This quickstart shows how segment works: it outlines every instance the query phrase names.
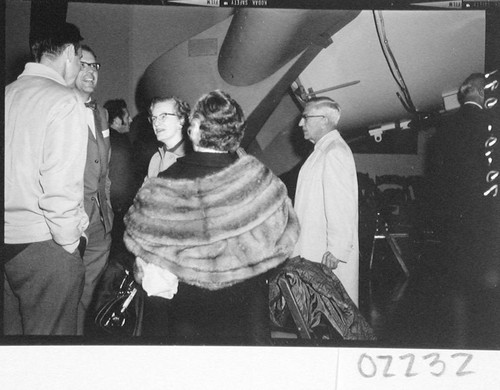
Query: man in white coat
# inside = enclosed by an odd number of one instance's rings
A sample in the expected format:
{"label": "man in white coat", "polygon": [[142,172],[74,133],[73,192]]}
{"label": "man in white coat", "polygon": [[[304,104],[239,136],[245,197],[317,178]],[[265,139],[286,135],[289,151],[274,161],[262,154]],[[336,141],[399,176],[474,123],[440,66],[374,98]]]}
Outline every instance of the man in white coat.
{"label": "man in white coat", "polygon": [[340,118],[340,106],[328,97],[312,98],[307,103],[299,124],[304,133],[304,137],[315,145],[314,150],[303,165],[299,173],[295,197],[295,207],[301,227],[301,233],[295,248],[294,254],[314,262],[323,263],[334,271],[354,303],[358,306],[359,270],[358,224],[358,189],[355,164],[351,150],[336,128]]}

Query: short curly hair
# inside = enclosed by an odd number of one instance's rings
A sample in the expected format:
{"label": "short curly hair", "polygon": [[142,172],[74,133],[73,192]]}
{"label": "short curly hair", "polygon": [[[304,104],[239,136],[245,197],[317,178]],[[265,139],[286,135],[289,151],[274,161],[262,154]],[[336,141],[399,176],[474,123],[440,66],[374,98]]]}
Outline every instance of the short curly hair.
{"label": "short curly hair", "polygon": [[200,135],[199,146],[225,152],[233,152],[238,149],[243,138],[246,125],[244,113],[240,105],[225,92],[220,90],[216,90],[204,95],[198,100],[193,109],[190,116],[190,121],[197,118],[200,122]]}

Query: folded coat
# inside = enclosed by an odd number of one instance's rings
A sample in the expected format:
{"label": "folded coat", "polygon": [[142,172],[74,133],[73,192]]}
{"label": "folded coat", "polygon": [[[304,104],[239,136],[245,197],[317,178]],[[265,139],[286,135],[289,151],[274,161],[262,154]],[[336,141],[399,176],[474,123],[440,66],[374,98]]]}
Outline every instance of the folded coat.
{"label": "folded coat", "polygon": [[251,156],[244,156],[228,167],[217,173],[196,179],[177,179],[155,178],[148,179],[138,193],[131,208],[125,218],[126,230],[124,237],[125,244],[130,251],[147,262],[153,263],[172,272],[183,282],[212,290],[227,287],[261,274],[279,265],[290,256],[299,234],[299,225],[285,186],[267,167]]}
{"label": "folded coat", "polygon": [[374,332],[370,325],[365,319],[346,291],[344,287],[334,272],[326,266],[297,256],[290,259],[280,266],[276,273],[269,283],[270,316],[273,323],[280,327],[285,327],[289,321],[290,311],[285,298],[278,283],[281,278],[287,279],[298,308],[309,330],[314,334],[315,328],[322,323],[326,324],[334,330],[345,340],[377,340]]}

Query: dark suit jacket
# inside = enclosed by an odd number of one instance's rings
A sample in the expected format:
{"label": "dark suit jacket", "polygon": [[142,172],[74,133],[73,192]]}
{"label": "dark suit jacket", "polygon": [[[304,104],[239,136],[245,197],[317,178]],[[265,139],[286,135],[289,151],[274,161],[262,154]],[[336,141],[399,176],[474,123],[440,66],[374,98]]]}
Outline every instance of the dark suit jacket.
{"label": "dark suit jacket", "polygon": [[109,192],[110,185],[108,175],[108,168],[110,152],[110,147],[109,136],[104,137],[103,133],[108,127],[104,109],[98,106],[94,113],[94,117],[96,134],[95,138],[89,127],[88,132],[87,159],[85,168],[84,179],[84,204],[85,210],[89,218],[89,227],[97,223],[103,223],[106,231],[111,232],[113,218],[112,211],[110,207]]}
{"label": "dark suit jacket", "polygon": [[483,192],[487,189],[486,176],[489,170],[487,159],[485,155],[485,141],[489,138],[488,127],[488,117],[485,111],[474,105],[466,104],[439,128],[435,140],[439,147],[438,151],[439,155],[437,172],[440,192],[443,200],[443,207],[453,214],[474,213],[478,208],[483,199]]}

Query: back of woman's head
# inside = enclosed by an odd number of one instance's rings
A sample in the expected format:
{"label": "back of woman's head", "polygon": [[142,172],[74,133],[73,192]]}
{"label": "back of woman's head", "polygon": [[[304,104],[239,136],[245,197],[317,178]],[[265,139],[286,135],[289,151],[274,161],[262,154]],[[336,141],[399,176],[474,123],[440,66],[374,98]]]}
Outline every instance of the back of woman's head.
{"label": "back of woman's head", "polygon": [[191,120],[196,119],[200,120],[200,135],[199,146],[220,151],[234,152],[238,149],[244,134],[245,126],[245,119],[244,114],[239,104],[226,93],[220,90],[215,90],[201,97],[195,105],[191,114]]}

